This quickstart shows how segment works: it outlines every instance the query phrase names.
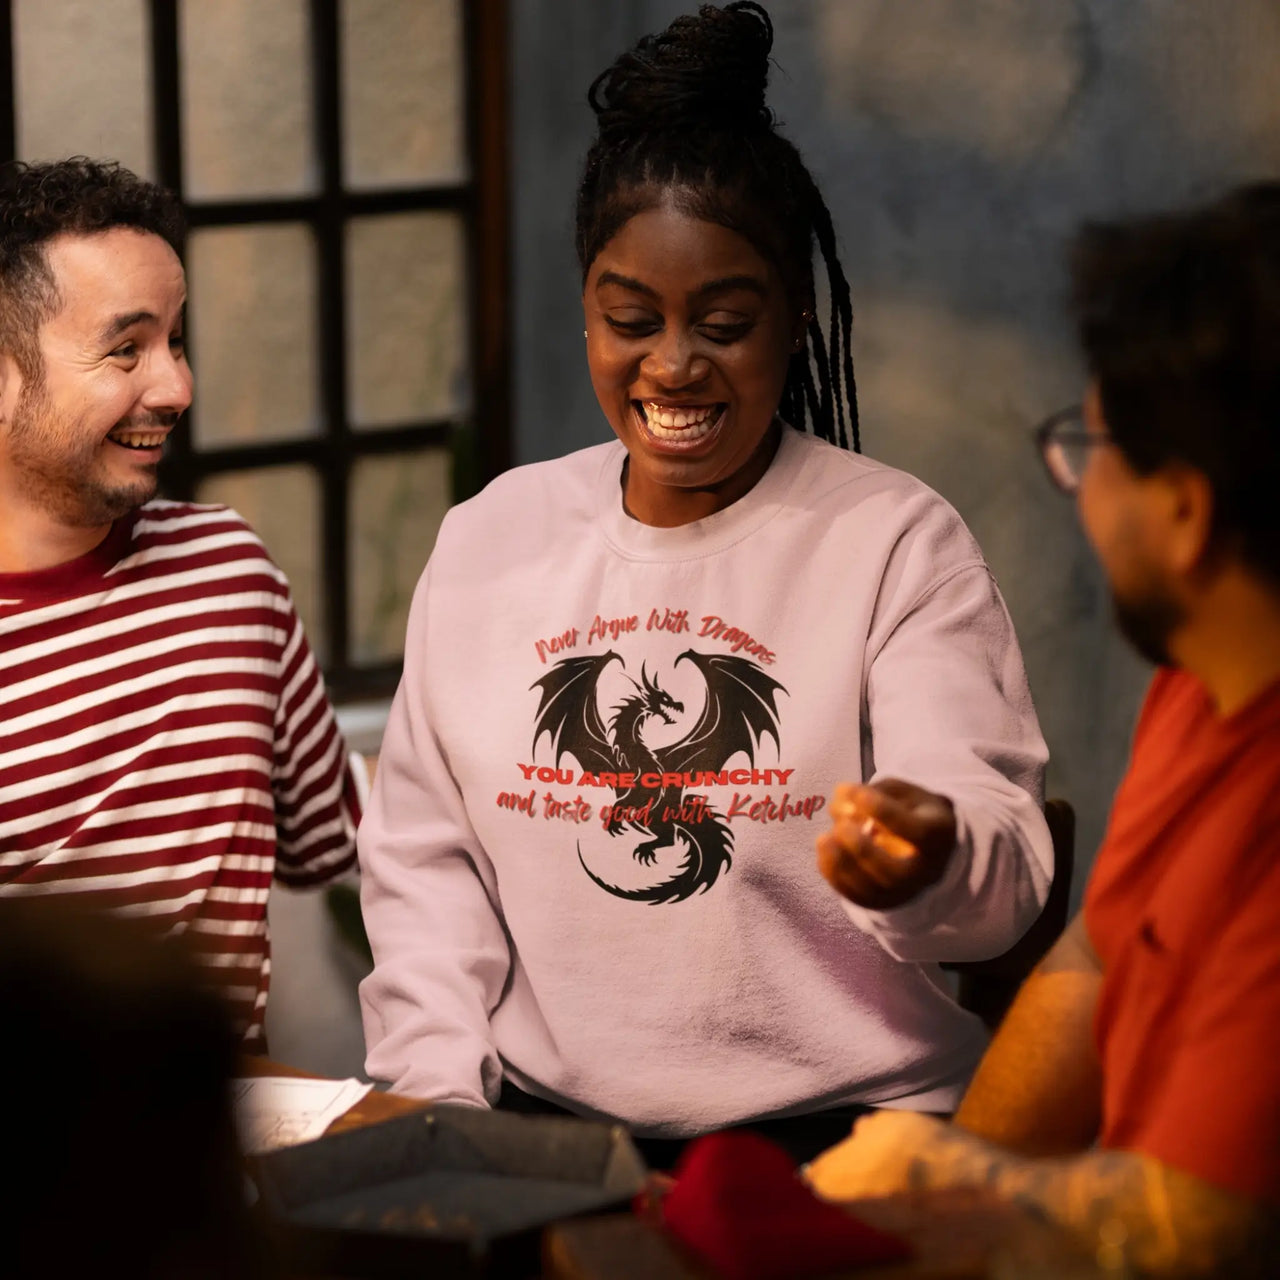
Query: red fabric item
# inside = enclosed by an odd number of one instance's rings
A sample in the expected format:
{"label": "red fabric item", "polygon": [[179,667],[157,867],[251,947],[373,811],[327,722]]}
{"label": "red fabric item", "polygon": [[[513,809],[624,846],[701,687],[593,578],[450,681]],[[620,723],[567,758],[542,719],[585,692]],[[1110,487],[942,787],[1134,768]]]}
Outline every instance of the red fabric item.
{"label": "red fabric item", "polygon": [[908,1259],[913,1253],[907,1242],[865,1224],[841,1208],[819,1199],[798,1177],[796,1167],[783,1149],[751,1132],[733,1131],[709,1135],[689,1144],[677,1166],[674,1185],[661,1201],[660,1222],[679,1242],[729,1280],[780,1280]]}
{"label": "red fabric item", "polygon": [[1104,1079],[1102,1146],[1145,1154],[1230,1192],[1280,1205],[1280,683],[1225,719],[1218,715],[1203,685],[1185,673],[1164,670],[1155,676],[1137,728],[1129,770],[1120,787],[1085,897],[1085,922],[1105,974],[1094,1028]]}

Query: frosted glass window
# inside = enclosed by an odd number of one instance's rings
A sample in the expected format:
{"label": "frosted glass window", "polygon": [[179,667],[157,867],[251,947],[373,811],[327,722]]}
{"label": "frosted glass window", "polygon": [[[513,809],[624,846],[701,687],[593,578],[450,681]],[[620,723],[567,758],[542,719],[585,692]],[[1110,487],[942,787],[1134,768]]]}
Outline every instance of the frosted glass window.
{"label": "frosted glass window", "polygon": [[251,441],[278,440],[314,435],[318,429],[315,243],[309,227],[286,224],[211,228],[193,231],[187,246],[192,330],[191,360],[195,375],[195,443],[202,448]]}
{"label": "frosted glass window", "polygon": [[317,475],[306,465],[291,465],[217,474],[205,479],[197,489],[198,502],[227,504],[245,518],[262,540],[272,558],[289,579],[294,600],[313,650],[321,662],[325,661],[322,593],[319,580],[320,544],[319,487]]}
{"label": "frosted glass window", "polygon": [[314,159],[311,60],[307,0],[182,0],[179,18],[183,105],[182,126],[186,163],[187,195],[193,200],[307,194],[315,189],[317,168]]}
{"label": "frosted glass window", "polygon": [[144,0],[12,0],[17,154],[25,160],[52,160],[77,155],[116,160],[143,177],[155,177],[151,138],[151,83],[149,33]]}
{"label": "frosted glass window", "polygon": [[401,657],[405,627],[413,591],[429,556],[450,498],[450,452],[442,447],[410,453],[370,457],[355,463],[351,492],[350,577],[351,659],[358,664]]}
{"label": "frosted glass window", "polygon": [[466,343],[467,329],[465,238],[461,217],[445,211],[356,218],[348,224],[347,255],[349,394],[349,416],[357,429],[464,413],[469,401]]}
{"label": "frosted glass window", "polygon": [[460,181],[465,178],[463,46],[461,0],[421,0],[409,5],[400,0],[343,0],[341,7],[343,142],[344,180],[349,188],[359,190],[401,185]]}

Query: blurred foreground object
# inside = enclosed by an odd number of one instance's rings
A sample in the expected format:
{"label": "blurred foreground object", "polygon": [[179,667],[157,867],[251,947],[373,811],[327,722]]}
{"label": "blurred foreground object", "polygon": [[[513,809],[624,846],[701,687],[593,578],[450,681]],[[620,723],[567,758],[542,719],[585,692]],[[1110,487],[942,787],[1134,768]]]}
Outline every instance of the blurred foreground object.
{"label": "blurred foreground object", "polygon": [[142,923],[90,914],[60,901],[0,900],[0,1017],[10,1049],[0,1064],[0,1087],[7,1104],[5,1163],[17,1174],[0,1210],[6,1276],[66,1276],[111,1271],[136,1277],[257,1277],[265,1274],[265,1260],[243,1199],[243,1185],[228,1088],[236,1063],[237,1042],[221,999],[200,985],[197,967],[183,946],[159,939]]}

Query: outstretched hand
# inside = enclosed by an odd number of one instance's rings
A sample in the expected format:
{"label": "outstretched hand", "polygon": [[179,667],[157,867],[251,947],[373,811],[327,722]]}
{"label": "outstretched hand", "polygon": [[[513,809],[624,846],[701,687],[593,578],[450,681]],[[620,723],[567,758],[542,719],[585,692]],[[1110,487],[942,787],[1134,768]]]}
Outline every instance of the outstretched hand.
{"label": "outstretched hand", "polygon": [[892,1195],[912,1189],[913,1166],[928,1157],[952,1131],[942,1120],[914,1111],[881,1110],[857,1120],[850,1136],[819,1155],[804,1168],[804,1177],[816,1194],[828,1200],[846,1201]]}
{"label": "outstretched hand", "polygon": [[819,870],[838,892],[855,904],[878,911],[907,903],[942,876],[956,844],[956,823],[951,800],[899,779],[883,779],[868,785],[840,784],[834,793],[830,810],[833,826],[816,841]]}

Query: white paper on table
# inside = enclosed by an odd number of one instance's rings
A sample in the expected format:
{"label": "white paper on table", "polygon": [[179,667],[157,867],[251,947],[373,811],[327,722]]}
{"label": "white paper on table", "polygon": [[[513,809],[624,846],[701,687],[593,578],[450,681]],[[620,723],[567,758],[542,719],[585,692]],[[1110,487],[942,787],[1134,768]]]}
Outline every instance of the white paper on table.
{"label": "white paper on table", "polygon": [[244,1151],[256,1154],[320,1137],[331,1123],[367,1094],[374,1086],[352,1078],[341,1080],[273,1076],[237,1078],[233,1083],[233,1097],[238,1131]]}

